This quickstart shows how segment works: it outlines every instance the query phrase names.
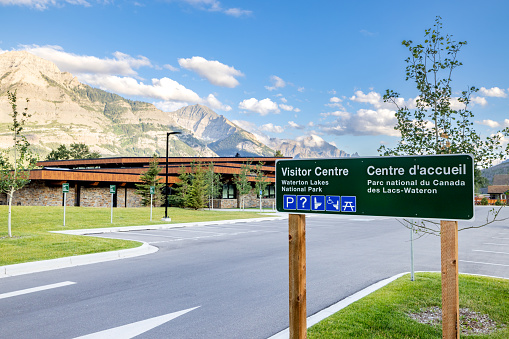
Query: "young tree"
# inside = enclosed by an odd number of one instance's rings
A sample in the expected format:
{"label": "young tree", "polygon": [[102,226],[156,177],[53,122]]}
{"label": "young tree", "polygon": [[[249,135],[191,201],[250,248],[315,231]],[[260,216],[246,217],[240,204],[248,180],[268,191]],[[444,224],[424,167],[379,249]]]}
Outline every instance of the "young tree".
{"label": "young tree", "polygon": [[[20,135],[27,120],[31,116],[28,112],[28,106],[20,113],[17,109],[17,91],[12,92],[7,92],[9,102],[12,109],[12,113],[13,123],[10,129],[13,133],[14,146],[0,153],[0,191],[7,194],[8,200],[8,236],[12,238],[11,224],[12,206],[12,202],[15,192],[20,189],[28,183],[30,171],[36,167],[37,158],[29,149],[30,145],[25,136]],[[27,105],[29,101],[27,98]]]}
{"label": "young tree", "polygon": [[214,164],[215,163],[211,162],[206,173],[206,177],[205,179],[208,185],[207,190],[207,195],[208,197],[211,201],[211,206],[213,209],[213,200],[221,195],[222,191],[221,173],[214,173]]}
{"label": "young tree", "polygon": [[[409,49],[410,55],[406,60],[406,80],[414,80],[417,90],[417,97],[415,101],[415,108],[410,109],[395,91],[387,90],[383,100],[392,103],[397,107],[396,117],[398,122],[394,128],[402,134],[395,148],[389,148],[383,145],[378,150],[383,156],[396,155],[423,155],[469,153],[474,156],[475,168],[483,168],[491,165],[494,160],[503,158],[505,153],[501,146],[503,136],[508,134],[508,128],[483,140],[474,129],[472,120],[474,115],[469,108],[473,94],[479,90],[475,87],[471,87],[461,93],[458,98],[454,98],[451,84],[453,72],[462,64],[457,58],[459,52],[466,42],[456,42],[450,35],[442,33],[442,27],[441,18],[437,16],[433,28],[425,30],[424,43],[415,45],[411,40],[403,40],[402,45]],[[419,228],[424,231],[436,234],[436,230],[427,228],[420,223]],[[480,171],[476,171],[476,175],[480,175]]]}
{"label": "young tree", "polygon": [[244,201],[245,195],[249,193],[251,190],[251,185],[248,180],[248,177],[251,173],[251,162],[247,161],[249,162],[242,164],[241,169],[240,167],[240,172],[238,175],[234,175],[234,181],[238,192],[241,199],[241,207],[244,208]]}
{"label": "young tree", "polygon": [[154,154],[152,161],[150,162],[148,170],[144,172],[140,175],[140,179],[142,183],[136,185],[136,193],[142,197],[142,206],[149,206],[151,200],[150,189],[151,185],[155,187],[155,193],[152,200],[153,206],[160,206],[163,200],[162,191],[161,191],[165,184],[160,182],[161,178],[158,176],[161,170],[158,165],[158,157]]}
{"label": "young tree", "polygon": [[254,173],[255,177],[255,189],[258,195],[261,191],[262,193],[260,196],[260,210],[262,209],[262,205],[261,198],[263,197],[263,193],[269,183],[268,179],[262,169],[263,163],[259,162],[255,167]]}

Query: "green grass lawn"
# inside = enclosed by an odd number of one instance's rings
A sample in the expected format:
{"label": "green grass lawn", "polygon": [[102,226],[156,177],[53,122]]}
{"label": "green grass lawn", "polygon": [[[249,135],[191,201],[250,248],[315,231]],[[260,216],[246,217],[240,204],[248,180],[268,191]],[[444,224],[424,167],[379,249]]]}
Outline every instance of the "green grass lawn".
{"label": "green grass lawn", "polygon": [[[411,313],[416,313],[434,306],[441,307],[441,282],[439,273],[418,273],[414,282],[410,281],[408,274],[373,293],[341,310],[335,314],[315,325],[308,330],[308,339],[326,338],[442,338],[441,324],[433,326],[419,323],[407,315]],[[460,297],[460,308],[466,308],[479,313],[487,315],[501,327],[491,335],[469,335],[468,338],[509,338],[509,280],[465,275],[460,275],[459,285]]]}
{"label": "green grass lawn", "polygon": [[[12,206],[12,238],[8,238],[7,222],[8,206],[0,206],[0,266],[77,255],[102,252],[136,247],[140,246],[140,242],[66,235],[50,233],[49,231],[144,225],[165,224],[161,219],[164,215],[164,208],[153,208],[153,222],[150,221],[150,208],[113,208],[113,224],[110,223],[111,208],[100,208],[66,207],[66,227],[63,226],[63,207],[16,206]],[[238,219],[263,217],[268,216],[253,211],[247,212],[237,211],[227,212],[203,210],[198,211],[175,208],[168,208],[168,216],[172,219],[171,223],[182,223]]]}

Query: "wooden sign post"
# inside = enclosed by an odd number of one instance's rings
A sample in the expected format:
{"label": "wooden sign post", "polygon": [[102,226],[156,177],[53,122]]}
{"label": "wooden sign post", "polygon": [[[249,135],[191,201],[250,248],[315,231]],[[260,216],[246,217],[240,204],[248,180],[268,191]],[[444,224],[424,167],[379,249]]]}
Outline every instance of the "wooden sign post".
{"label": "wooden sign post", "polygon": [[458,221],[445,221],[441,220],[441,270],[442,292],[442,327],[443,333],[442,337],[445,339],[455,339],[459,338],[460,331],[459,314],[459,294],[458,271]]}
{"label": "wooden sign post", "polygon": [[305,228],[305,214],[289,214],[289,301],[290,339],[305,339],[307,335],[306,310],[306,251]]}

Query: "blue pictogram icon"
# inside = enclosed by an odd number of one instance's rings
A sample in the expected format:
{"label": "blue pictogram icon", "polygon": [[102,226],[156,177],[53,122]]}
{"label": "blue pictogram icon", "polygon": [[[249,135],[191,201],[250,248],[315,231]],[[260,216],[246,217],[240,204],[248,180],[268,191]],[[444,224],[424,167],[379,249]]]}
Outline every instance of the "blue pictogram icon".
{"label": "blue pictogram icon", "polygon": [[296,195],[284,195],[283,206],[284,209],[287,210],[296,210],[297,208],[297,200]]}
{"label": "blue pictogram icon", "polygon": [[356,212],[356,196],[342,196],[341,199],[341,212]]}
{"label": "blue pictogram icon", "polygon": [[298,196],[297,197],[297,210],[305,210],[310,211],[311,199],[309,195],[300,195]]}
{"label": "blue pictogram icon", "polygon": [[340,212],[340,196],[327,196],[326,199],[326,211],[339,212]]}
{"label": "blue pictogram icon", "polygon": [[325,211],[325,196],[312,196],[311,199],[311,210],[314,211]]}

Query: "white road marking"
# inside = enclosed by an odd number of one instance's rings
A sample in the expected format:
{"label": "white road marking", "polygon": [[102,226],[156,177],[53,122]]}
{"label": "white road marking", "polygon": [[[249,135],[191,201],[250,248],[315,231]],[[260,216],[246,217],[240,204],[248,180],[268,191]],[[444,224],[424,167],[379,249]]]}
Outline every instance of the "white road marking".
{"label": "white road marking", "polygon": [[496,266],[500,266],[509,267],[509,265],[501,264],[492,263],[478,262],[474,261],[458,260],[461,262],[471,263],[480,264],[491,265]]}
{"label": "white road marking", "polygon": [[490,245],[505,246],[509,246],[509,244],[505,244],[493,243],[485,243],[482,245]]}
{"label": "white road marking", "polygon": [[508,252],[500,252],[494,251],[478,250],[472,250],[475,252],[493,253],[496,254],[509,254]]}
{"label": "white road marking", "polygon": [[83,336],[77,337],[74,339],[106,339],[110,338],[121,339],[129,339],[135,337],[176,318],[197,308],[201,306],[191,308],[184,310],[160,316],[140,321],[133,323],[110,329],[98,332]]}
{"label": "white road marking", "polygon": [[0,299],[2,299],[20,295],[32,293],[55,288],[76,284],[75,282],[67,281],[65,282],[57,283],[53,284],[36,287],[17,291],[1,294],[0,295]]}

